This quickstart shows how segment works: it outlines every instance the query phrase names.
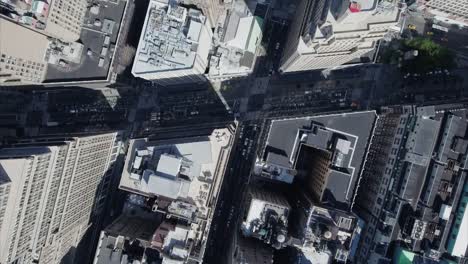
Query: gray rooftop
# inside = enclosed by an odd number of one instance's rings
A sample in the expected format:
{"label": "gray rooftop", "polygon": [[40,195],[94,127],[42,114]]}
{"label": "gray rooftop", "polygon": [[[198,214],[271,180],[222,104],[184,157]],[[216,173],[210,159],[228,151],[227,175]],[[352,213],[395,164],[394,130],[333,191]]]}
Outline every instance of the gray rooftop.
{"label": "gray rooftop", "polygon": [[336,158],[337,152],[335,149],[335,159],[332,163],[340,168],[332,167],[327,185],[328,193],[326,190],[325,195],[332,194],[333,198],[340,202],[347,202],[351,197],[363,163],[367,145],[371,135],[376,116],[375,111],[359,112],[298,118],[293,119],[273,120],[267,140],[264,156],[265,162],[271,162],[277,165],[289,168],[294,168],[294,164],[290,161],[295,160],[301,139],[301,131],[315,131],[302,138],[305,145],[321,149],[337,148],[329,144],[334,144],[333,139],[335,136],[344,140],[338,144],[349,144],[349,152],[337,153],[341,156]]}
{"label": "gray rooftop", "polygon": [[325,198],[327,196],[327,192],[330,192],[337,201],[344,202],[348,199],[347,195],[349,183],[350,185],[351,175],[334,170],[332,170],[327,180],[327,189],[324,194]]}

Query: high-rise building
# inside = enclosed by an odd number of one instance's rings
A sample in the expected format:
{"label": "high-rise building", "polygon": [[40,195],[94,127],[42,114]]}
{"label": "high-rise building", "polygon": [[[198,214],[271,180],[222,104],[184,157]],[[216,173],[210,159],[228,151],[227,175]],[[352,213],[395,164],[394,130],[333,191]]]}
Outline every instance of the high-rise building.
{"label": "high-rise building", "polygon": [[46,36],[10,21],[4,18],[0,18],[0,85],[24,83],[38,83],[43,81],[45,77],[47,66],[47,62],[45,58],[49,42]]}
{"label": "high-rise building", "polygon": [[120,148],[120,136],[118,132],[104,134],[78,137],[37,139],[27,142],[17,144],[10,148],[1,149],[0,155],[0,263],[59,263],[65,255],[73,256],[73,251],[77,246],[86,231],[91,226],[90,217],[100,215],[106,200],[107,191],[113,174],[113,165]]}
{"label": "high-rise building", "polygon": [[[431,0],[426,2],[426,6],[437,11],[441,12],[440,16],[441,15],[445,16],[448,15],[448,17],[457,20],[464,21],[468,24],[468,1],[452,0]],[[438,14],[436,11],[435,14]]]}
{"label": "high-rise building", "polygon": [[268,244],[271,244],[274,248],[279,249],[286,246],[288,231],[288,223],[291,207],[288,201],[282,194],[262,189],[255,189],[253,188],[249,190],[245,212],[241,229],[244,236],[249,237],[253,237],[263,241]]}
{"label": "high-rise building", "polygon": [[173,1],[169,4],[156,0],[152,0],[149,5],[132,70],[132,74],[137,77],[157,82],[162,85],[172,85],[190,82],[201,82],[205,81],[204,74],[208,65],[209,52],[211,48],[212,38],[211,28],[208,21],[201,11],[196,9],[188,9],[179,5]]}
{"label": "high-rise building", "polygon": [[291,220],[291,224],[294,228],[293,232],[294,238],[291,244],[301,251],[300,256],[301,261],[296,263],[316,263],[320,264],[333,263],[353,263],[362,228],[364,225],[364,221],[358,219],[352,212],[339,210],[335,208],[325,207],[319,206],[312,202],[307,193],[297,189],[294,195],[295,197],[295,203]]}
{"label": "high-rise building", "polygon": [[254,173],[272,181],[280,181],[288,183],[298,182],[307,189],[314,201],[320,204],[336,207],[347,210],[353,206],[356,190],[358,189],[362,166],[366,161],[366,149],[371,137],[376,116],[375,112],[367,111],[343,115],[338,114],[288,119],[272,120],[262,153],[255,165]]}
{"label": "high-rise building", "polygon": [[307,187],[316,201],[321,201],[327,188],[328,179],[331,173],[330,166],[332,165],[331,162],[332,153],[330,150],[304,146],[304,151],[302,154],[302,158],[304,166],[301,166],[304,171],[306,176]]}
{"label": "high-rise building", "polygon": [[302,0],[297,8],[295,19],[291,25],[286,48],[283,53],[280,70],[285,73],[335,67],[356,60],[374,49],[378,40],[382,38],[390,29],[396,25],[399,18],[400,11],[395,0],[390,1],[382,0]]}
{"label": "high-rise building", "polygon": [[48,16],[45,28],[45,32],[50,35],[57,38],[67,41],[71,42],[76,41],[80,38],[81,28],[83,23],[87,8],[88,2],[87,0],[52,0],[48,10]]}
{"label": "high-rise building", "polygon": [[175,220],[174,225],[160,226],[150,240],[152,247],[160,251],[164,263],[173,263],[177,260],[183,261],[178,263],[192,263],[191,261],[202,262],[206,246],[206,237],[209,232],[216,202],[223,181],[232,142],[232,135],[229,129],[214,129],[211,135],[200,137],[193,137],[153,141],[148,138],[133,139],[129,141],[127,154],[120,182],[119,188],[130,193],[130,197],[147,200],[141,203],[148,205],[147,211],[164,215],[167,219]]}

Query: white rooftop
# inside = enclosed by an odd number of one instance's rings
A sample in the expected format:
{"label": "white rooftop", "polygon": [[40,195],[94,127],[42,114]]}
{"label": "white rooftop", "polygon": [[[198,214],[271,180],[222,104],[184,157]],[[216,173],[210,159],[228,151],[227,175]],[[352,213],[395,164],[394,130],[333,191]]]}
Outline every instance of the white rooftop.
{"label": "white rooftop", "polygon": [[[204,213],[208,205],[213,188],[218,188],[217,174],[223,173],[223,169],[218,167],[222,165],[228,154],[223,149],[229,146],[231,135],[227,129],[214,130],[212,135],[205,138],[183,139],[176,143],[167,144],[150,142],[146,139],[131,139],[119,187],[125,190],[150,197],[154,196],[168,198],[176,201],[181,198],[185,202],[189,201]],[[181,210],[175,210],[181,206],[173,205],[174,213]]]}
{"label": "white rooftop", "polygon": [[[166,238],[164,239],[163,250],[169,253],[171,256],[164,256],[162,262],[164,264],[181,264],[185,262],[180,259],[185,259],[188,255],[188,251],[184,248],[190,231],[188,227],[180,225],[177,225],[174,230],[169,231]],[[174,256],[176,258],[170,258]]]}
{"label": "white rooftop", "polygon": [[217,43],[216,52],[211,56],[210,61],[209,76],[213,78],[220,77],[230,77],[246,75],[252,72],[255,61],[257,50],[261,42],[262,35],[263,19],[250,13],[249,8],[244,1],[234,1],[229,11],[229,16],[227,14],[223,24],[220,23],[215,31],[215,43]]}
{"label": "white rooftop", "polygon": [[182,198],[186,198],[189,192],[190,182],[189,182],[174,178],[167,178],[154,173],[152,170],[144,170],[142,179],[140,182],[141,187],[141,191],[146,193],[155,195],[162,196],[173,199]]}
{"label": "white rooftop", "polygon": [[282,217],[284,222],[286,222],[289,214],[290,206],[286,199],[282,196],[275,193],[261,190],[255,190],[251,190],[251,195],[252,195],[248,212],[244,225],[249,226],[251,222],[257,219],[264,220],[265,212],[271,210],[275,211],[281,217]]}
{"label": "white rooftop", "polygon": [[315,248],[307,249],[309,248],[304,248],[302,249],[303,257],[306,259],[311,263],[318,264],[328,264],[332,262],[332,259],[330,255],[322,251],[316,251]]}
{"label": "white rooftop", "polygon": [[[167,154],[162,154],[160,157],[157,167],[157,174],[164,176],[170,177],[172,179],[176,178],[180,171],[182,160],[181,158],[177,158],[173,156],[171,156]],[[138,155],[137,158],[139,158]]]}
{"label": "white rooftop", "polygon": [[160,1],[152,0],[149,5],[132,70],[136,74],[142,74],[152,72],[191,68],[193,66],[197,53],[199,47],[198,43],[203,25],[206,19],[199,10],[189,9],[173,4],[168,4]]}

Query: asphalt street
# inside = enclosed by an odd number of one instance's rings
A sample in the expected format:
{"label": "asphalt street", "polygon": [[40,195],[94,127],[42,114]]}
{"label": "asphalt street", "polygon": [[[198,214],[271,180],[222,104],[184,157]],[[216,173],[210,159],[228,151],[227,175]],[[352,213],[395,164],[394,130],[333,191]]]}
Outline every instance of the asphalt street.
{"label": "asphalt street", "polygon": [[226,263],[227,261],[230,244],[235,232],[237,232],[241,215],[244,194],[255,157],[256,145],[260,128],[260,124],[255,122],[246,122],[239,125],[228,165],[214,214],[211,228],[207,243],[207,248],[204,259],[204,263],[211,264]]}

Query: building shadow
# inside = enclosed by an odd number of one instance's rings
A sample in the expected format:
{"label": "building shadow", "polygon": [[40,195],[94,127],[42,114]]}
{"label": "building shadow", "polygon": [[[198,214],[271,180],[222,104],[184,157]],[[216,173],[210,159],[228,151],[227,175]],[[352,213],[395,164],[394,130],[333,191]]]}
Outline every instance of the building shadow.
{"label": "building shadow", "polygon": [[[123,130],[128,130],[130,126],[128,119],[131,110],[135,105],[137,97],[135,91],[111,89],[97,90],[80,87],[64,87],[46,88],[38,86],[18,88],[10,94],[2,92],[8,102],[1,106],[4,111],[0,120],[0,127],[4,126],[10,130],[5,132],[4,141],[13,141],[22,137],[30,137],[95,133]],[[10,99],[15,94],[20,96]],[[17,103],[15,108],[12,104]]]}
{"label": "building shadow", "polygon": [[136,107],[135,111],[135,121],[133,125],[132,137],[148,137],[155,140],[160,139],[173,138],[179,135],[181,137],[205,135],[209,135],[214,128],[218,128],[225,127],[234,121],[234,117],[232,112],[223,102],[211,84],[207,82],[208,83],[183,84],[175,86],[164,86],[151,83],[147,83],[142,89],[142,93],[139,103]]}
{"label": "building shadow", "polygon": [[121,154],[118,154],[114,163],[104,174],[97,186],[96,192],[94,196],[93,209],[89,218],[89,226],[76,248],[72,247],[62,259],[60,263],[67,264],[80,264],[93,263],[95,255],[95,251],[99,242],[100,234],[102,230],[116,219],[121,213],[126,195],[121,191],[118,188],[123,167],[125,155]]}

